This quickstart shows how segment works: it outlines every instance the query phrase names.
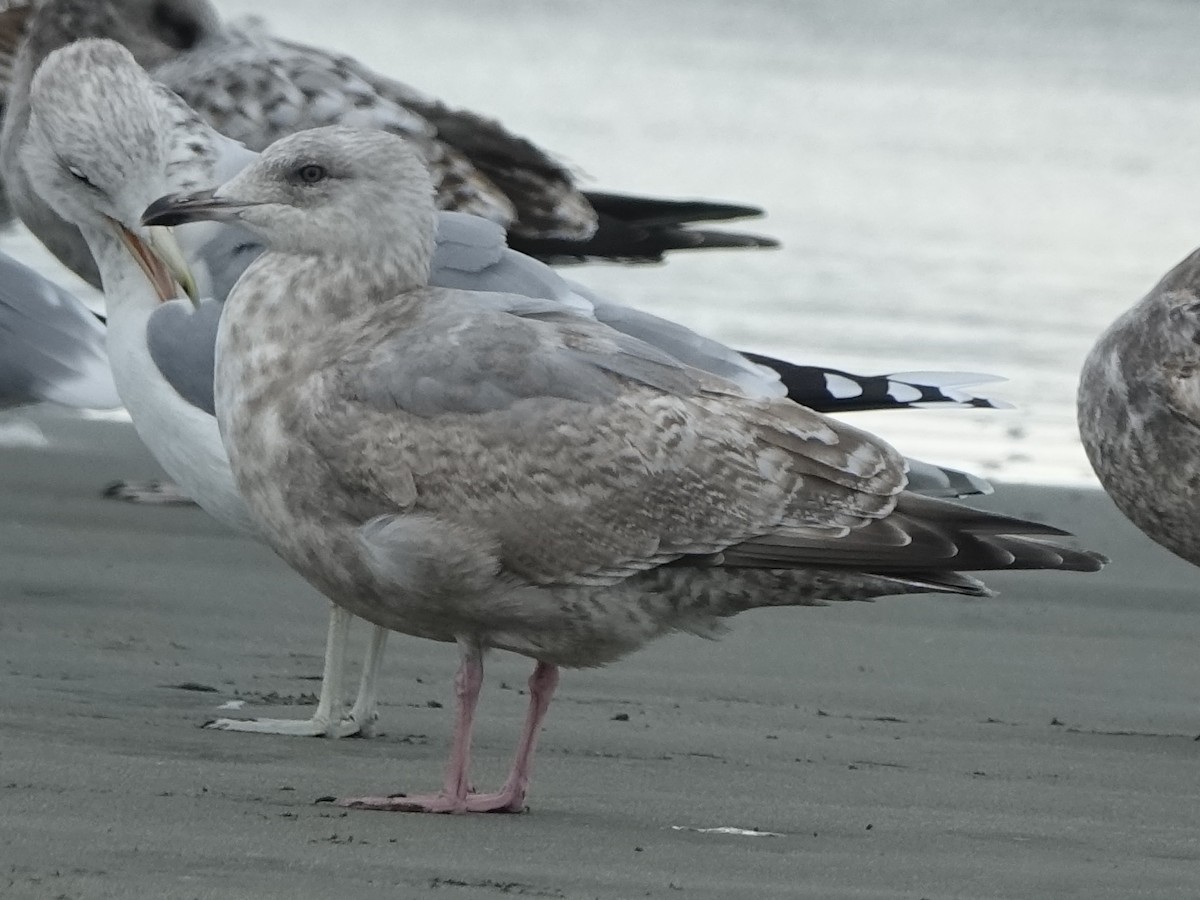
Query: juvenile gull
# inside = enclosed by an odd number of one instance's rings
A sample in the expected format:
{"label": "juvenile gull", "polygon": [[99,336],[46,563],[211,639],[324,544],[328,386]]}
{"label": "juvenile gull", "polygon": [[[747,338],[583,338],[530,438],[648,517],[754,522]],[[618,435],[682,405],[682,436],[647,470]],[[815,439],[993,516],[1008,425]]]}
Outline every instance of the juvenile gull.
{"label": "juvenile gull", "polygon": [[1196,473],[1200,455],[1200,249],[1169,271],[1148,295],[1117,319],[1101,336],[1089,354],[1082,369],[1077,400],[1078,423],[1085,451],[1100,481],[1121,512],[1152,539],[1189,562],[1200,566],[1200,478]]}
{"label": "juvenile gull", "polygon": [[[906,493],[905,460],[885,442],[781,398],[753,397],[732,382],[685,365],[644,342],[539,298],[429,286],[437,219],[430,179],[417,152],[387,133],[334,127],[286,137],[218,191],[164,199],[147,210],[144,222],[230,219],[258,234],[269,246],[233,289],[218,327],[216,412],[239,489],[274,550],[335,602],[383,627],[460,646],[455,733],[443,788],[437,795],[359,798],[346,805],[403,811],[516,811],[523,810],[536,741],[562,666],[602,666],[671,631],[715,634],[723,619],[757,606],[804,605],[914,592],[989,593],[967,570],[1038,568],[1096,571],[1104,560],[1045,539],[1060,530]],[[507,781],[494,795],[470,790],[470,734],[486,650],[503,648],[535,659],[529,710]]]}
{"label": "juvenile gull", "polygon": [[[195,311],[185,302],[161,303],[128,253],[110,244],[111,219],[136,232],[138,225],[131,213],[166,191],[214,183],[255,156],[197,120],[177,96],[153,83],[120,46],[108,41],[82,41],[49,56],[39,71],[31,97],[32,117],[22,154],[28,158],[30,181],[64,219],[79,224],[111,268],[104,282],[110,286],[110,314],[120,351],[114,356],[128,390],[130,411],[144,440],[159,460],[215,517],[237,530],[249,530],[249,520],[232,481],[212,410],[212,357],[219,307],[207,301]],[[971,406],[977,400],[951,386],[983,377],[955,373],[914,373],[921,381],[858,376],[817,367],[801,367],[770,360],[783,374],[748,363],[736,352],[676,324],[608,302],[564,280],[543,264],[507,249],[501,228],[477,217],[440,213],[433,283],[469,289],[532,292],[583,313],[591,313],[696,365],[739,380],[745,388],[773,396],[790,389],[792,397],[819,408],[900,407],[922,398]],[[349,716],[340,716],[342,670],[350,614],[335,606],[327,638],[325,676],[316,713],[309,721],[217,719],[216,728],[302,735],[363,733],[375,719],[375,686],[387,631],[374,629],[358,694]],[[204,283],[220,295],[261,249],[249,234],[237,228],[187,226],[178,233]],[[924,491],[941,496],[990,490],[982,480],[952,470],[913,461],[910,476]],[[102,97],[105,115],[95,114]]]}
{"label": "juvenile gull", "polygon": [[42,402],[49,402],[76,408],[110,409],[121,405],[108,364],[103,324],[78,297],[8,256],[0,253],[0,409]]}
{"label": "juvenile gull", "polygon": [[27,23],[0,20],[0,28],[28,25],[15,62],[0,148],[0,164],[15,212],[67,265],[96,285],[99,277],[79,236],[38,201],[14,163],[28,116],[28,84],[41,61],[52,51],[82,37],[110,38],[124,43],[161,82],[176,91],[218,130],[258,150],[277,138],[308,127],[343,123],[384,129],[415,141],[438,176],[439,206],[485,216],[508,228],[515,247],[546,259],[660,260],[669,250],[777,246],[777,241],[757,236],[687,227],[690,223],[761,215],[754,207],[704,201],[671,201],[580,191],[571,172],[553,156],[495,122],[474,113],[452,109],[406,85],[377,74],[348,57],[275,38],[260,26],[244,28],[224,23],[208,0],[48,0],[33,7]]}

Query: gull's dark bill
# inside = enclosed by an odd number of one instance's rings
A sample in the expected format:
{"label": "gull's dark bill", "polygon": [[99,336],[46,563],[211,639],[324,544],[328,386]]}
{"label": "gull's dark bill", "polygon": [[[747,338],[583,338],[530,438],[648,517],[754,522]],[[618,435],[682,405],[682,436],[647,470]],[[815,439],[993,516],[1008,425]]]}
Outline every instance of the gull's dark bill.
{"label": "gull's dark bill", "polygon": [[228,198],[215,197],[213,189],[187,194],[173,194],[162,197],[150,204],[142,214],[142,224],[149,226],[174,226],[199,221],[228,221],[236,218],[236,213],[253,204]]}

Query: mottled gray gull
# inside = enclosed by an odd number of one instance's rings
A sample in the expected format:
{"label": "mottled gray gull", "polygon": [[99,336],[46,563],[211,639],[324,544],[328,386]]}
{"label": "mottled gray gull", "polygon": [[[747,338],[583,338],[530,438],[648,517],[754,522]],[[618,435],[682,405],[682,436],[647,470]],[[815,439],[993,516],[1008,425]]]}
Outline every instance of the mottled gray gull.
{"label": "mottled gray gull", "polygon": [[43,402],[79,408],[109,409],[121,406],[110,370],[106,351],[104,326],[94,313],[74,294],[0,252],[0,409]]}
{"label": "mottled gray gull", "polygon": [[[219,326],[216,356],[216,413],[239,489],[274,550],[331,599],[379,626],[459,646],[454,736],[443,788],[435,795],[362,797],[343,804],[376,809],[445,812],[523,810],[538,736],[562,667],[601,666],[673,631],[714,635],[723,620],[747,609],[922,592],[988,595],[987,587],[964,571],[1023,568],[1096,571],[1104,558],[1053,542],[1061,530],[907,493],[904,458],[882,440],[779,397],[753,396],[732,382],[683,364],[659,349],[541,298],[429,286],[437,223],[432,182],[417,151],[387,133],[332,127],[285,137],[219,190],[161,199],[145,212],[147,225],[198,219],[235,221],[259,235],[269,247],[232,290]],[[496,794],[474,793],[469,772],[471,730],[487,649],[507,649],[534,659],[529,709],[508,779]]]}
{"label": "mottled gray gull", "polygon": [[373,72],[349,57],[275,38],[260,26],[244,27],[225,23],[208,0],[46,0],[33,8],[28,22],[0,20],[11,31],[26,25],[16,60],[0,146],[0,164],[14,210],[68,266],[97,285],[98,274],[89,261],[83,241],[36,200],[14,163],[27,117],[28,83],[41,61],[54,50],[82,37],[110,38],[121,42],[164,84],[176,91],[217,129],[257,150],[286,134],[313,126],[343,123],[389,130],[415,142],[437,175],[439,206],[488,217],[509,229],[514,248],[548,259],[660,260],[669,250],[777,246],[774,240],[753,235],[689,227],[691,223],[761,215],[759,208],[706,201],[672,201],[581,191],[572,172],[550,154],[487,117],[449,107],[404,84]]}
{"label": "mottled gray gull", "polygon": [[[214,516],[239,531],[250,529],[249,519],[234,486],[212,411],[212,358],[219,307],[207,302],[196,311],[181,302],[160,303],[127,252],[106,252],[113,219],[129,230],[137,230],[136,213],[162,193],[218,183],[256,156],[201,122],[177,96],[155,84],[119,44],[88,39],[53,53],[38,71],[30,98],[31,116],[21,154],[28,158],[28,180],[60,216],[79,226],[110,269],[104,283],[123,287],[110,295],[110,314],[121,350],[114,358],[129,389],[129,408],[141,435],[166,469]],[[734,351],[674,323],[614,304],[566,281],[545,265],[507,249],[500,226],[475,217],[442,211],[439,216],[432,284],[465,289],[532,293],[598,319],[660,347],[688,363],[739,381],[746,389],[774,396],[787,392],[793,399],[819,409],[899,408],[932,404],[993,405],[955,387],[987,379],[963,373],[924,372],[890,376],[860,376],[827,368],[796,366],[760,357],[774,369],[750,363]],[[387,631],[374,629],[358,695],[349,716],[341,717],[341,682],[349,615],[335,606],[326,643],[326,672],[315,716],[306,721],[217,719],[213,728],[303,735],[363,733],[375,719],[375,684]],[[242,229],[186,226],[178,233],[203,286],[221,296],[262,248]],[[989,491],[985,482],[964,473],[911,460],[910,485],[937,497]]]}
{"label": "mottled gray gull", "polygon": [[1139,302],[1123,314],[1102,334],[1086,359],[1081,373],[1077,402],[1078,423],[1085,451],[1100,482],[1122,512],[1152,539],[1189,562],[1200,566],[1200,477],[1196,473],[1200,455],[1200,249],[1179,263]]}

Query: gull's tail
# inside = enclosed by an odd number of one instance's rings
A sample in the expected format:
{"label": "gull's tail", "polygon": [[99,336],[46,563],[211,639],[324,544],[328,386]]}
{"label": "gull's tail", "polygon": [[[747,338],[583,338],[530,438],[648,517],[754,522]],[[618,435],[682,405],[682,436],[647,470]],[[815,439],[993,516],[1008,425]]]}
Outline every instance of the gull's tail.
{"label": "gull's tail", "polygon": [[598,215],[598,226],[590,237],[578,239],[541,237],[521,234],[519,223],[510,230],[507,241],[513,249],[555,264],[601,261],[650,263],[662,261],[667,253],[682,250],[752,248],[772,248],[780,246],[775,239],[747,233],[689,227],[696,223],[728,220],[762,216],[762,210],[755,207],[699,200],[668,200],[595,192],[583,192]]}
{"label": "gull's tail", "polygon": [[949,405],[973,408],[1008,409],[1013,407],[1004,401],[977,396],[964,388],[1004,381],[1002,377],[978,373],[926,371],[902,372],[878,375],[862,375],[828,367],[799,365],[759,354],[744,352],[743,356],[778,373],[792,401],[824,413],[933,407]]}

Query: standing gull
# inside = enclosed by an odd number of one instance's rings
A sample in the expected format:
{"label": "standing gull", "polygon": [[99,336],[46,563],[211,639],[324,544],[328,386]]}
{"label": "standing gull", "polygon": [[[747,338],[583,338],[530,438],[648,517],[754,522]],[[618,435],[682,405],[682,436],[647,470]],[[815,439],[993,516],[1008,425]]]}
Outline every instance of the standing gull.
{"label": "standing gull", "polygon": [[52,51],[80,38],[111,38],[126,45],[157,79],[177,92],[215,128],[257,150],[286,134],[310,127],[343,123],[386,130],[413,140],[437,175],[439,206],[484,216],[508,228],[514,248],[548,259],[660,260],[669,250],[777,246],[773,240],[756,236],[688,227],[690,223],[761,215],[758,208],[705,201],[669,201],[581,191],[569,169],[547,152],[482,115],[450,108],[406,85],[375,73],[350,58],[275,38],[260,27],[243,28],[224,23],[208,0],[47,0],[34,6],[26,23],[0,21],[12,30],[27,23],[15,64],[0,149],[0,161],[11,202],[21,219],[72,269],[98,285],[98,275],[79,236],[39,202],[14,162],[28,118],[28,84],[41,61]]}
{"label": "standing gull", "polygon": [[1085,449],[1099,480],[1122,513],[1152,539],[1189,562],[1200,566],[1200,477],[1196,476],[1200,449],[1200,249],[1167,273],[1148,295],[1117,319],[1101,336],[1089,354],[1082,369],[1077,401],[1078,424]]}
{"label": "standing gull", "polygon": [[[390,134],[334,127],[286,137],[218,191],[163,199],[145,211],[147,224],[210,219],[237,221],[269,245],[232,290],[218,331],[216,413],[239,489],[274,550],[335,602],[381,626],[459,646],[454,737],[443,789],[436,794],[343,800],[354,807],[425,812],[512,812],[524,809],[535,745],[562,667],[602,666],[672,631],[715,634],[723,619],[757,606],[804,605],[916,592],[989,593],[963,570],[1041,568],[1096,571],[1103,558],[1044,539],[1060,530],[906,493],[905,460],[885,442],[781,398],[752,397],[732,382],[683,364],[658,349],[540,298],[430,287],[436,220],[432,185],[418,153]],[[487,649],[506,649],[534,659],[529,708],[509,777],[496,794],[476,794],[468,785],[471,730]]]}
{"label": "standing gull", "polygon": [[[216,518],[241,531],[254,530],[235,488],[213,414],[212,361],[219,307],[207,302],[195,312],[184,302],[161,302],[132,256],[113,240],[113,222],[136,233],[141,209],[162,193],[215,183],[256,156],[199,121],[178,97],[152,82],[122,47],[110,41],[84,40],[54,53],[45,61],[32,84],[30,123],[22,150],[30,182],[60,216],[79,227],[104,267],[118,368],[136,427],[161,464]],[[914,373],[910,376],[864,376],[761,358],[774,369],[751,363],[734,351],[678,325],[601,299],[566,281],[545,265],[507,249],[500,226],[475,217],[444,212],[439,214],[431,283],[460,289],[530,293],[628,332],[693,365],[735,380],[746,389],[769,397],[787,394],[803,404],[825,409],[890,408],[929,404],[993,405],[953,387],[980,378],[960,373]],[[350,614],[335,606],[326,643],[326,673],[316,714],[309,721],[218,719],[217,728],[303,735],[340,735],[368,729],[375,716],[374,688],[387,631],[374,630],[357,699],[348,717],[340,717],[342,663]],[[204,285],[220,296],[262,248],[255,237],[236,227],[186,226],[178,234]],[[940,496],[986,491],[987,484],[964,473],[912,461],[910,477],[923,491]]]}

